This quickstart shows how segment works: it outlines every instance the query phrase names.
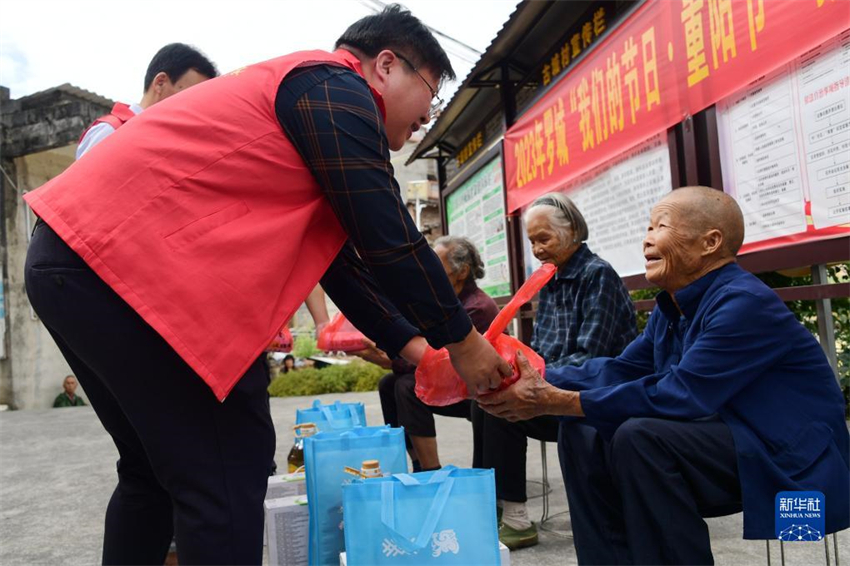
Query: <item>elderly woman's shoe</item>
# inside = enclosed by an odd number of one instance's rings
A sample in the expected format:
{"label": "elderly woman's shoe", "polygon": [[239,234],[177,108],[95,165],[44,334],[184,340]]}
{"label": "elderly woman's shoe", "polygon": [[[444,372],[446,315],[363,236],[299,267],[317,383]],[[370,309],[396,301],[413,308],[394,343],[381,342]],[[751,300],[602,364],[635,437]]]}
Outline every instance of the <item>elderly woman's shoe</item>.
{"label": "elderly woman's shoe", "polygon": [[499,529],[499,540],[507,547],[511,550],[516,550],[537,545],[539,541],[538,536],[537,525],[533,523],[529,528],[521,530],[515,529],[502,522]]}

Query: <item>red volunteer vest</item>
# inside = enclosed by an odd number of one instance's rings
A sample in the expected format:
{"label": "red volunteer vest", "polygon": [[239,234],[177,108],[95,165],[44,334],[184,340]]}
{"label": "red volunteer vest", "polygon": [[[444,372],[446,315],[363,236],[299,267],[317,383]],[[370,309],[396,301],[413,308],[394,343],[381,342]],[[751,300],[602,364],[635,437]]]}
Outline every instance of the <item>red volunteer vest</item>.
{"label": "red volunteer vest", "polygon": [[[322,62],[348,67],[362,75],[359,61],[347,51],[330,53],[318,51],[296,53],[244,68],[194,86],[147,109],[103,141],[99,150],[74,163],[62,174],[24,197],[30,206],[114,290],[198,373],[222,401],[311,291],[348,238],[311,173],[283,131],[275,113],[274,102],[280,81],[296,66]],[[383,112],[381,94],[372,91]]]}
{"label": "red volunteer vest", "polygon": [[82,142],[85,136],[91,128],[100,123],[107,123],[116,130],[118,129],[131,118],[136,114],[131,110],[129,106],[123,103],[116,102],[109,114],[100,117],[93,121],[83,132],[78,140],[78,144]]}

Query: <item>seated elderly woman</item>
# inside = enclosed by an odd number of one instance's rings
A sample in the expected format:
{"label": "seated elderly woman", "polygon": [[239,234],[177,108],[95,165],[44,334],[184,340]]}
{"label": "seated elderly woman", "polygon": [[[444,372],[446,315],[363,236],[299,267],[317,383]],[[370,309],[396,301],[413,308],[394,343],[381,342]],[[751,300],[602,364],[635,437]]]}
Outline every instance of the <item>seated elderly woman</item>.
{"label": "seated elderly woman", "polygon": [[[578,560],[582,564],[712,564],[709,532],[703,518],[744,509],[743,536],[748,539],[774,539],[775,497],[781,491],[817,490],[825,494],[825,534],[850,527],[850,439],[844,417],[844,401],[831,368],[817,341],[797,320],[772,290],[737,265],[734,258],[744,239],[744,221],[736,201],[719,190],[689,186],[672,192],[653,208],[643,247],[647,279],[662,289],[644,332],[617,357],[591,359],[580,367],[547,368],[545,382],[523,359],[519,361],[521,378],[513,387],[478,400],[489,413],[511,420],[528,419],[542,414],[575,417],[561,421],[559,448]],[[588,441],[587,431],[600,432]]]}
{"label": "seated elderly woman", "polygon": [[[384,376],[379,383],[379,391],[385,422],[393,426],[404,426],[409,441],[408,447],[413,463],[414,471],[440,468],[433,414],[470,419],[471,401],[467,400],[445,407],[432,407],[419,400],[415,394],[415,367],[400,358],[392,362],[393,373]],[[494,301],[478,287],[475,281],[484,277],[485,273],[483,262],[474,244],[466,237],[446,236],[435,240],[434,248],[461,303],[476,329],[483,335],[499,311]],[[361,356],[370,361],[381,363],[379,358],[364,352]],[[380,365],[389,366],[388,360]]]}
{"label": "seated elderly woman", "polygon": [[[588,227],[582,214],[571,200],[561,193],[550,193],[535,199],[525,214],[526,231],[535,256],[543,263],[551,263],[559,268],[557,274],[540,292],[531,346],[545,360],[547,368],[581,364],[591,358],[617,355],[638,335],[633,305],[620,277],[608,263],[593,253],[584,242],[588,237]],[[482,445],[472,466],[495,469],[497,504],[501,511],[500,541],[512,550],[538,544],[537,527],[530,521],[526,507],[526,462],[527,438],[557,442],[559,421],[553,416],[542,416],[514,423],[488,415],[474,404],[473,409],[474,430]]]}

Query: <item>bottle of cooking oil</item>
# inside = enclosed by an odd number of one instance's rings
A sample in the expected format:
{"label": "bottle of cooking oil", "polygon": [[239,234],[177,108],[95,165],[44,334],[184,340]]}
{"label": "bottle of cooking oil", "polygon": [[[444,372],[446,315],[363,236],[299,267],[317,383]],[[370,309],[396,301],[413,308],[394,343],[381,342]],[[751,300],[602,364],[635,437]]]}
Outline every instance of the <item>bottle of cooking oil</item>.
{"label": "bottle of cooking oil", "polygon": [[349,474],[359,478],[364,479],[379,477],[383,476],[380,466],[379,460],[363,460],[360,470],[349,466],[344,466],[344,471]]}
{"label": "bottle of cooking oil", "polygon": [[382,475],[379,460],[364,460],[361,465],[360,474],[362,478],[366,478],[381,477]]}
{"label": "bottle of cooking oil", "polygon": [[311,436],[315,435],[317,431],[315,423],[304,423],[293,427],[295,438],[294,444],[289,453],[287,459],[289,473],[293,473],[299,470],[304,464],[304,439]]}

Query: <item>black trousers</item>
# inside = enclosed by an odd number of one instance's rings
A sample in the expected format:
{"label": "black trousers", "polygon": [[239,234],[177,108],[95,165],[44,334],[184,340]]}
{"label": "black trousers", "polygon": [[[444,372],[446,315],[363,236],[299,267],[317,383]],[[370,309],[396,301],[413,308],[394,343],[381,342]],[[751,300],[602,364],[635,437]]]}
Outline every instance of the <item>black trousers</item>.
{"label": "black trousers", "polygon": [[[455,404],[441,407],[427,405],[416,397],[415,390],[415,375],[390,373],[384,376],[379,383],[379,394],[385,423],[394,427],[403,426],[405,430],[405,436],[408,448],[412,447],[407,435],[436,438],[434,414],[444,416],[470,419],[471,401],[465,400]],[[474,443],[473,452],[476,453],[480,445],[474,436]]]}
{"label": "black trousers", "polygon": [[575,546],[579,564],[713,564],[708,529],[703,517],[731,514],[741,510],[741,497],[734,443],[728,427],[718,418],[693,421],[677,421],[649,418],[633,418],[621,425],[610,441],[604,440],[592,427],[576,422],[562,422],[560,428],[559,453],[569,504]]}
{"label": "black trousers", "polygon": [[474,468],[493,468],[495,473],[496,493],[498,499],[513,502],[527,502],[526,479],[526,462],[528,438],[551,442],[557,442],[559,422],[556,417],[543,416],[525,421],[512,422],[492,416],[481,409],[477,403],[473,403],[472,413],[473,429],[481,439],[480,460],[472,463]]}
{"label": "black trousers", "polygon": [[262,560],[263,501],[275,446],[275,434],[270,416],[267,390],[268,376],[263,359],[255,361],[223,403],[219,402],[197,374],[44,223],[38,222],[30,245],[25,268],[26,287],[31,304],[49,331],[88,395],[91,405],[118,448],[118,484],[107,507],[102,558],[105,564],[163,564],[174,529],[179,542],[178,555],[181,564],[260,564]]}

